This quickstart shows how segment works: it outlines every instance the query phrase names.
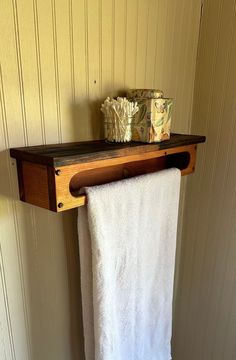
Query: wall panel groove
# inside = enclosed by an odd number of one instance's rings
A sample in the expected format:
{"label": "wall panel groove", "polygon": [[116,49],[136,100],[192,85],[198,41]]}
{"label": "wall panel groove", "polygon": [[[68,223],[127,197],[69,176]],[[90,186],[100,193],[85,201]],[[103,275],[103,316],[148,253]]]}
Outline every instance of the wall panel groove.
{"label": "wall panel groove", "polygon": [[127,42],[127,8],[128,8],[127,4],[127,0],[125,0],[124,5],[124,18],[125,16],[124,23],[124,30],[125,28],[124,33],[124,83],[123,85],[125,89],[126,83],[126,65],[127,67],[126,63],[127,57],[126,59]]}
{"label": "wall panel groove", "polygon": [[56,94],[57,114],[57,118],[58,136],[59,142],[62,142],[62,135],[61,114],[60,93],[59,79],[58,60],[58,56],[57,35],[57,28],[56,15],[55,0],[51,0],[52,8],[52,14],[53,34],[53,39],[54,59],[54,64],[55,78]]}
{"label": "wall panel groove", "polygon": [[[9,134],[7,122],[6,111],[6,105],[5,101],[4,88],[2,72],[2,67],[0,62],[0,98],[1,106],[2,122],[3,130],[4,146],[5,144],[4,148],[8,148],[9,146]],[[1,145],[3,145],[2,143]]]}
{"label": "wall panel groove", "polygon": [[70,42],[70,53],[71,71],[71,91],[72,103],[76,102],[75,101],[75,84],[74,65],[74,43],[73,24],[73,0],[69,0],[69,24]]}
{"label": "wall panel groove", "polygon": [[111,46],[111,54],[112,52],[111,60],[112,78],[112,91],[114,94],[115,80],[115,54],[114,50],[115,38],[115,1],[117,0],[112,0],[112,15],[111,13],[112,19],[112,29]]}
{"label": "wall panel groove", "polygon": [[42,136],[42,140],[43,144],[46,144],[46,137],[45,120],[44,103],[43,99],[42,78],[41,64],[40,47],[39,31],[38,22],[38,13],[37,0],[33,0],[34,23],[35,39],[35,44],[37,64],[37,68],[38,86],[39,97],[40,111],[41,126]]}
{"label": "wall panel groove", "polygon": [[21,52],[20,39],[19,28],[18,17],[17,4],[16,0],[12,0],[13,11],[14,17],[14,21],[15,41],[17,60],[18,70],[19,86],[20,90],[21,106],[22,121],[24,138],[24,141],[25,147],[28,143],[28,139],[27,122],[26,115],[25,102],[24,89],[23,76],[22,65]]}
{"label": "wall panel groove", "polygon": [[27,354],[24,355],[27,360],[32,358],[31,349],[31,339],[29,325],[28,309],[27,305],[25,287],[25,282],[23,268],[23,260],[21,247],[21,243],[19,227],[18,218],[18,214],[15,201],[13,201],[11,205],[12,205],[13,219],[15,231],[16,238],[17,260],[18,260],[19,268],[20,284],[22,300],[25,328],[26,333],[27,349]]}
{"label": "wall panel groove", "polygon": [[[7,332],[10,348],[10,352],[9,356],[11,356],[11,360],[16,360],[16,356],[14,344],[13,335],[12,330],[11,317],[9,309],[9,305],[7,292],[6,283],[6,279],[4,271],[4,264],[3,260],[1,242],[0,244],[0,266],[1,280],[1,284],[4,302],[4,307],[6,320]],[[6,356],[6,346],[4,339],[2,339],[3,342],[5,346],[4,347],[4,352]],[[2,336],[6,337],[6,333]]]}
{"label": "wall panel groove", "polygon": [[102,0],[99,0],[98,8],[99,8],[99,45],[99,94],[100,98],[102,96],[103,84],[103,78],[102,73],[103,69],[102,64],[103,54],[102,49],[103,51],[102,33],[103,16],[102,9]]}

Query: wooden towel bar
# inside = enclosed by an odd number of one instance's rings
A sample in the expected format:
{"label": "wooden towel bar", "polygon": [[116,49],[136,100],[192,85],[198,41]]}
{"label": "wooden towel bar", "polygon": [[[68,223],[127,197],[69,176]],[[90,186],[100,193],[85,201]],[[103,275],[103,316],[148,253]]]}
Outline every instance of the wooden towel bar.
{"label": "wooden towel bar", "polygon": [[192,173],[195,168],[197,144],[205,142],[205,136],[172,134],[170,140],[154,144],[148,144],[132,142],[123,144],[113,143],[107,143],[104,141],[94,141],[62,144],[35,146],[10,149],[10,155],[17,160],[17,165],[20,199],[25,202],[57,212],[63,211],[84,205],[86,202],[86,196],[79,194],[80,189],[85,186],[97,185],[121,179],[148,173],[167,168],[176,167],[181,170],[182,175],[186,175]]}

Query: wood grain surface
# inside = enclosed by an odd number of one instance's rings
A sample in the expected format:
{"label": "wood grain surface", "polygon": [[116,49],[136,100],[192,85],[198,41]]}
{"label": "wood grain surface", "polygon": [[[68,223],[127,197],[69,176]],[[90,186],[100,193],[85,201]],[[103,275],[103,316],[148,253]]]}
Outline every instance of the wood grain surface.
{"label": "wood grain surface", "polygon": [[172,134],[170,140],[157,143],[148,144],[135,142],[127,143],[108,143],[103,140],[99,141],[93,141],[72,143],[48,145],[32,146],[28,147],[14,148],[10,150],[11,157],[35,163],[53,166],[58,166],[67,165],[91,161],[95,161],[104,159],[120,157],[120,156],[135,155],[152,151],[156,151],[194,144],[205,142],[205,136],[192,135]]}

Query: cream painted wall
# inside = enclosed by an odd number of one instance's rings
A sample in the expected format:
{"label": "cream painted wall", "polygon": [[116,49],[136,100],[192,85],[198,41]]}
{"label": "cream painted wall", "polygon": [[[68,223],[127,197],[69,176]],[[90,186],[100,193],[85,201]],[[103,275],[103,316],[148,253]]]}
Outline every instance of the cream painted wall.
{"label": "cream painted wall", "polygon": [[236,5],[234,0],[205,0],[204,5],[199,44],[194,101],[192,132],[207,135],[207,143],[200,148],[196,174],[188,180],[184,217],[183,239],[180,274],[176,309],[175,344],[175,360],[236,360],[236,204],[236,65]]}
{"label": "cream painted wall", "polygon": [[193,89],[201,0],[16,0],[1,0],[0,5],[0,234],[0,358],[6,360],[82,360],[83,347],[82,343],[78,253],[76,231],[76,210],[60,215],[19,202],[17,188],[15,163],[9,157],[9,147],[52,143],[99,138],[101,134],[101,123],[100,104],[107,95],[117,95],[129,87],[150,87],[163,89],[166,95],[175,99],[175,109],[173,119],[173,130],[189,133],[191,117]]}

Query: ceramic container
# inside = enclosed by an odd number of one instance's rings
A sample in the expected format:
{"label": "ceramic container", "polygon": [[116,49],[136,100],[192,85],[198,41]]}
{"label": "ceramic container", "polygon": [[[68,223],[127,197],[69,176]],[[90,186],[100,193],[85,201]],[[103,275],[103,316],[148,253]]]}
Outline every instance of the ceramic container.
{"label": "ceramic container", "polygon": [[150,143],[155,142],[159,142],[170,139],[171,120],[173,103],[173,99],[163,97],[163,93],[161,90],[149,89],[132,89],[127,92],[127,97],[133,101],[137,101],[139,107],[139,111],[135,114],[134,119],[132,133],[132,140],[137,141]]}

